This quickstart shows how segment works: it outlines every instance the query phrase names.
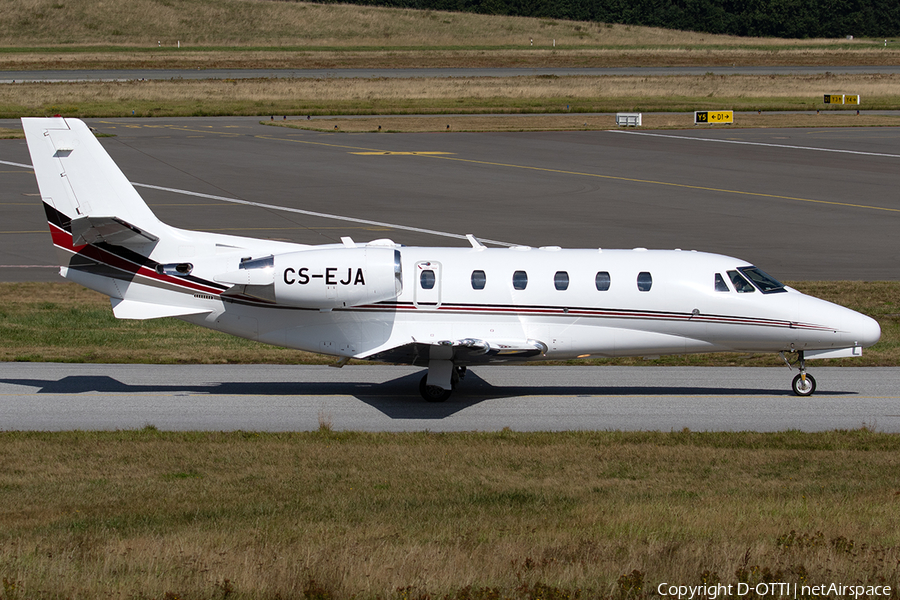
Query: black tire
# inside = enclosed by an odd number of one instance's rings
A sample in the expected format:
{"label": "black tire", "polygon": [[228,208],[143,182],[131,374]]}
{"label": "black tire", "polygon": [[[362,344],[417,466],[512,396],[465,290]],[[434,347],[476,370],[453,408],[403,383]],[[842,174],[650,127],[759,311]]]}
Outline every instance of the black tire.
{"label": "black tire", "polygon": [[427,385],[427,372],[420,381],[419,390],[422,397],[429,402],[444,402],[452,395],[452,389],[446,390],[438,386],[431,386]]}
{"label": "black tire", "polygon": [[795,376],[792,382],[792,389],[794,394],[803,397],[810,396],[816,391],[816,381],[814,377],[807,373],[805,376],[805,385],[802,380],[802,376],[799,374]]}

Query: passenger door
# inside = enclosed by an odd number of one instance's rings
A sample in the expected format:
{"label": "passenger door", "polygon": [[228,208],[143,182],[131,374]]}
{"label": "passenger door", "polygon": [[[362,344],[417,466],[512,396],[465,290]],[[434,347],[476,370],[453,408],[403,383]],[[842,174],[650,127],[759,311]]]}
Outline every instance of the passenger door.
{"label": "passenger door", "polygon": [[429,308],[436,308],[440,306],[441,302],[441,264],[434,261],[421,261],[416,263],[415,276],[416,277],[415,284],[414,303],[416,307]]}

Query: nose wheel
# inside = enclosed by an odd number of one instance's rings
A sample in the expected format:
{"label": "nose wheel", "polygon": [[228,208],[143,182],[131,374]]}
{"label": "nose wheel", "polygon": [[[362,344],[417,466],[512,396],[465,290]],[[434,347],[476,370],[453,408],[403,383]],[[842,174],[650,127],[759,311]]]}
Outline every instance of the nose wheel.
{"label": "nose wheel", "polygon": [[[803,397],[810,396],[816,391],[816,381],[814,377],[806,372],[804,351],[798,351],[798,361],[794,364],[799,364],[799,373],[792,379],[792,389],[794,394]],[[782,351],[781,356],[789,368],[793,367]]]}
{"label": "nose wheel", "polygon": [[803,397],[812,395],[816,389],[816,379],[810,374],[804,372],[794,377],[792,383],[792,390],[795,395]]}

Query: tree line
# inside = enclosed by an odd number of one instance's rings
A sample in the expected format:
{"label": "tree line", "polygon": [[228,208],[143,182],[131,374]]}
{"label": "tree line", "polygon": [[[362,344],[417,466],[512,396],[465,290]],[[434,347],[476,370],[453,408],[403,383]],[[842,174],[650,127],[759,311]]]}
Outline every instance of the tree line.
{"label": "tree line", "polygon": [[900,3],[895,0],[317,0],[323,3],[348,3],[390,7],[546,18],[661,27],[672,29],[744,36],[796,38],[833,38],[851,35],[859,37],[888,37],[900,35]]}

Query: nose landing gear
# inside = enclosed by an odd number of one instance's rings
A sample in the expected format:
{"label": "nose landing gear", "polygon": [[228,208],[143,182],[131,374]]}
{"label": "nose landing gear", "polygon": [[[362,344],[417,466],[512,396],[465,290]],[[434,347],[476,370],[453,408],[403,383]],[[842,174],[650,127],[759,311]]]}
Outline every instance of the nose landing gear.
{"label": "nose landing gear", "polygon": [[[804,352],[802,350],[797,352],[799,357],[797,363],[799,366],[799,373],[792,379],[792,389],[794,394],[803,397],[810,396],[816,391],[816,381],[814,377],[806,372]],[[791,364],[782,351],[781,356],[790,369]]]}

